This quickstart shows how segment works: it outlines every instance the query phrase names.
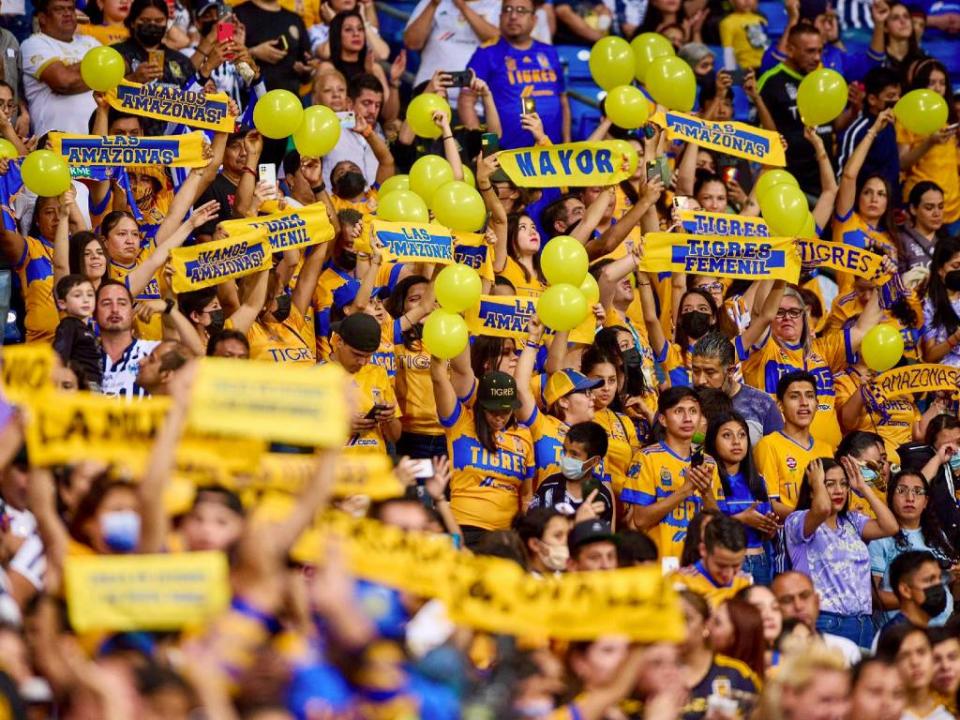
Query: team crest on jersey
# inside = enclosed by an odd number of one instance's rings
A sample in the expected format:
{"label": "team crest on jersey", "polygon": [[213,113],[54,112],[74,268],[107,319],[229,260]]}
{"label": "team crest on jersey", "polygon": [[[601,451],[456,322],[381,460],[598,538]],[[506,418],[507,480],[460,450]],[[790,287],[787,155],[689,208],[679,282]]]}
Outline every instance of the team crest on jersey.
{"label": "team crest on jersey", "polygon": [[788,456],[785,461],[787,468],[792,471],[796,470],[798,464],[796,458],[792,457],[793,456]]}
{"label": "team crest on jersey", "polygon": [[537,60],[541,68],[547,70],[551,69],[549,58],[547,57],[545,53],[537,53]]}
{"label": "team crest on jersey", "polygon": [[668,486],[672,484],[672,476],[669,470],[665,468],[661,468],[660,473],[660,477],[661,481],[664,486]]}

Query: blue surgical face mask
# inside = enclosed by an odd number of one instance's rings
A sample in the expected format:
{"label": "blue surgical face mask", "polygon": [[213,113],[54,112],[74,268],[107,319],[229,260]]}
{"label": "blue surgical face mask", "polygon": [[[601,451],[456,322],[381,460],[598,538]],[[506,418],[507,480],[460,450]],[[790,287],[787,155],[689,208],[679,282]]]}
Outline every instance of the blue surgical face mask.
{"label": "blue surgical face mask", "polygon": [[951,470],[955,473],[960,474],[960,453],[956,453],[949,458],[949,463]]}
{"label": "blue surgical face mask", "polygon": [[584,466],[586,462],[569,456],[565,454],[561,456],[560,465],[560,469],[563,476],[568,480],[578,480],[584,473]]}
{"label": "blue surgical face mask", "polygon": [[123,510],[104,513],[100,518],[100,529],[105,544],[113,551],[119,553],[133,552],[139,544],[141,521],[139,514],[131,510]]}

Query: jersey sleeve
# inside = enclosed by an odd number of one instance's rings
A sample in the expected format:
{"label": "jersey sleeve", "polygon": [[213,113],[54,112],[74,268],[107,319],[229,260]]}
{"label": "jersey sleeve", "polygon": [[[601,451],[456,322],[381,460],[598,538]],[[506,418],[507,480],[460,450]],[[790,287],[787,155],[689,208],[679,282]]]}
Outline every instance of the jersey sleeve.
{"label": "jersey sleeve", "polygon": [[478,78],[483,80],[490,84],[492,77],[490,58],[490,48],[485,48],[481,47],[476,50],[467,65],[467,69],[472,70]]}
{"label": "jersey sleeve", "polygon": [[634,475],[628,476],[621,492],[621,502],[645,506],[652,505],[656,500],[656,469],[649,456],[640,456],[639,461],[639,471]]}
{"label": "jersey sleeve", "polygon": [[757,471],[763,476],[767,489],[768,497],[772,500],[780,500],[779,474],[775,454],[773,453],[769,442],[765,442],[761,440],[754,449],[754,459],[757,467]]}

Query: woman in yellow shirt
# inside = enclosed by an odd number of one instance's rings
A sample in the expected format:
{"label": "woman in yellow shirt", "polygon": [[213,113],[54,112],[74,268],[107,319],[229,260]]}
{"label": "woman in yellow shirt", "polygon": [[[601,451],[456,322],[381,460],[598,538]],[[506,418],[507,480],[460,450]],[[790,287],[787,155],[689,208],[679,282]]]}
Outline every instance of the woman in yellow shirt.
{"label": "woman in yellow shirt", "polygon": [[130,12],[131,4],[130,0],[96,0],[96,3],[88,3],[86,7],[90,22],[77,26],[77,33],[86,35],[96,38],[102,45],[111,45],[123,42],[129,38],[130,33],[124,22]]}
{"label": "woman in yellow shirt", "polygon": [[547,283],[540,267],[539,252],[541,245],[541,239],[532,216],[524,213],[508,215],[506,227],[502,231],[504,243],[499,240],[500,230],[498,230],[498,241],[494,258],[494,272],[512,282],[517,295],[538,297],[546,288]]}

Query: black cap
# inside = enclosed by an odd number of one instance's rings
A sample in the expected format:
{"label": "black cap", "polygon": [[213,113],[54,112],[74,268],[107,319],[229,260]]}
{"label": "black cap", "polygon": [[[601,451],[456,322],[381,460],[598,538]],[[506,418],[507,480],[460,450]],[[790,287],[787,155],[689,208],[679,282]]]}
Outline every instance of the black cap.
{"label": "black cap", "polygon": [[365,353],[373,353],[379,348],[381,339],[381,327],[374,317],[361,311],[349,316],[339,323],[334,329],[348,346],[357,351]]}
{"label": "black cap", "polygon": [[825,14],[828,10],[829,4],[828,0],[800,0],[799,15],[801,19],[806,20],[813,21],[819,16]]}
{"label": "black cap", "polygon": [[493,411],[514,410],[519,408],[520,404],[517,394],[516,382],[512,376],[506,373],[498,371],[493,371],[485,374],[480,380],[477,395],[477,403],[484,410]]}
{"label": "black cap", "polygon": [[615,542],[616,537],[612,530],[610,523],[599,520],[588,520],[576,524],[571,530],[568,536],[568,546],[571,553],[573,553],[582,546],[597,542],[606,541]]}

